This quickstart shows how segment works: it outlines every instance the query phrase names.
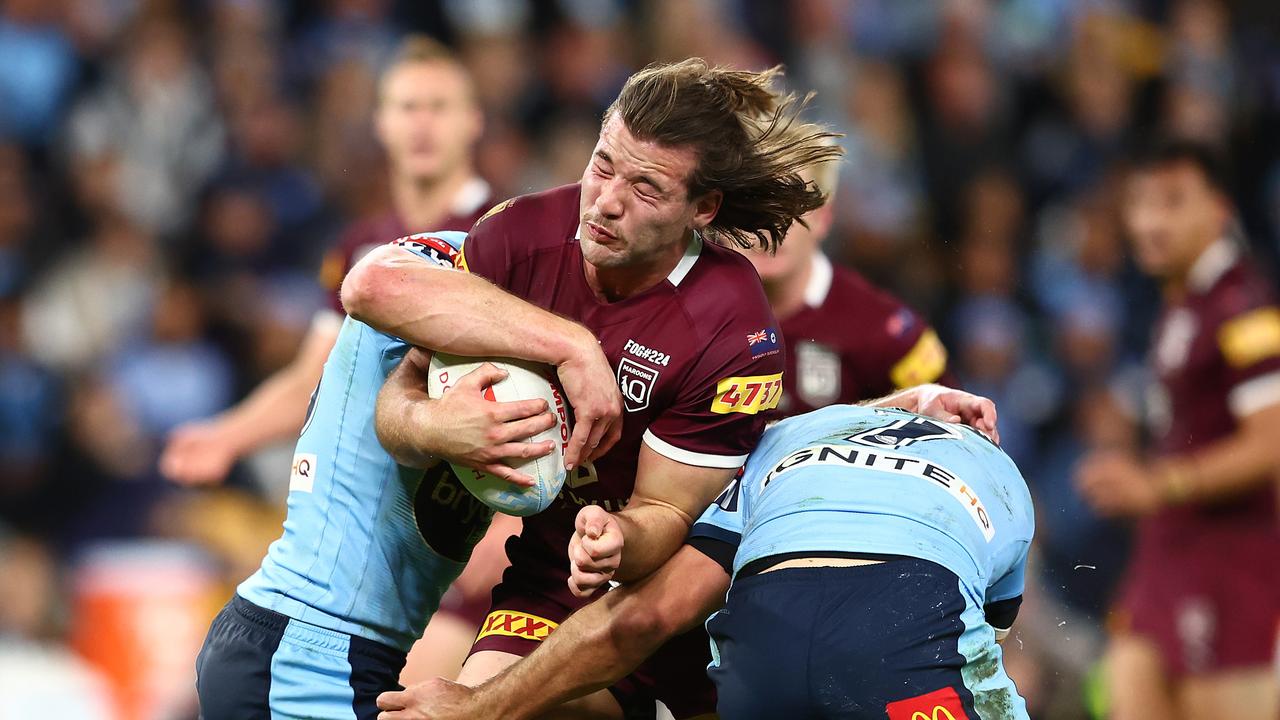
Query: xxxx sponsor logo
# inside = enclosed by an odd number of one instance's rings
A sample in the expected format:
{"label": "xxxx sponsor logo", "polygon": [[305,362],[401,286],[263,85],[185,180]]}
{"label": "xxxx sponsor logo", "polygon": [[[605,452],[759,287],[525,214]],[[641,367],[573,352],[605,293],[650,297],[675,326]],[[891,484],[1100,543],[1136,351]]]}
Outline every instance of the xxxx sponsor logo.
{"label": "xxxx sponsor logo", "polygon": [[508,611],[494,611],[488,615],[477,638],[480,639],[491,636],[503,636],[519,638],[535,641],[542,641],[557,627],[558,623],[533,615],[520,612]]}
{"label": "xxxx sponsor logo", "polygon": [[885,710],[890,720],[969,720],[970,716],[965,711],[959,696],[954,688],[947,687],[936,691],[887,704]]}

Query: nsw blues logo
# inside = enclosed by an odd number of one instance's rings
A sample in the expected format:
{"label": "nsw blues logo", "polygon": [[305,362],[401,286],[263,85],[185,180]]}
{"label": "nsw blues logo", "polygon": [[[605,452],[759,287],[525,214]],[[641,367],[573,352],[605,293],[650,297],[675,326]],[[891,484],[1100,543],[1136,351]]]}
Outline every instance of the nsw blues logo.
{"label": "nsw blues logo", "polygon": [[868,446],[888,449],[905,447],[920,441],[939,439],[958,439],[962,437],[956,429],[932,419],[920,417],[914,417],[901,420],[888,425],[866,430],[847,437],[846,440]]}

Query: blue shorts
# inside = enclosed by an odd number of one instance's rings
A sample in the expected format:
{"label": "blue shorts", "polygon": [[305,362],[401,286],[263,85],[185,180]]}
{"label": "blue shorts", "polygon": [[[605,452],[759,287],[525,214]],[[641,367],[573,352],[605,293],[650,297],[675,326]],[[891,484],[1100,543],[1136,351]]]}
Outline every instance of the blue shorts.
{"label": "blue shorts", "polygon": [[903,558],[867,566],[783,569],[734,579],[725,607],[706,623],[712,640],[713,662],[708,671],[717,688],[720,719],[821,718],[895,720],[1020,720],[1027,717],[1024,703],[1003,668],[1000,649],[978,606],[967,600],[957,576],[941,566],[921,559]]}
{"label": "blue shorts", "polygon": [[397,680],[405,663],[405,653],[369,640],[320,628],[260,607],[235,594],[213,621],[196,664],[201,720],[275,720],[301,718],[324,720],[374,720],[377,716],[376,697],[384,691],[402,689]]}

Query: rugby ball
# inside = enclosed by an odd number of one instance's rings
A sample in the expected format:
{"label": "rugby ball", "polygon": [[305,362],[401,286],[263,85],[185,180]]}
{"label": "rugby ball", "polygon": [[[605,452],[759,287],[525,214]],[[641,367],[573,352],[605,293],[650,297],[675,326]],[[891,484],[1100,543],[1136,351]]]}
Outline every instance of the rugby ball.
{"label": "rugby ball", "polygon": [[554,450],[544,457],[527,460],[521,464],[509,462],[511,466],[534,479],[534,485],[530,487],[516,486],[491,474],[464,466],[451,464],[462,484],[477,498],[493,509],[510,515],[529,516],[546,509],[559,494],[565,480],[564,453],[570,434],[569,408],[560,389],[552,380],[554,373],[550,366],[514,359],[461,357],[436,352],[429,365],[428,396],[436,400],[451,390],[462,377],[488,362],[506,371],[507,377],[485,390],[485,398],[491,401],[502,402],[544,398],[551,411],[557,415],[558,422],[549,429],[528,438],[528,442],[554,441]]}

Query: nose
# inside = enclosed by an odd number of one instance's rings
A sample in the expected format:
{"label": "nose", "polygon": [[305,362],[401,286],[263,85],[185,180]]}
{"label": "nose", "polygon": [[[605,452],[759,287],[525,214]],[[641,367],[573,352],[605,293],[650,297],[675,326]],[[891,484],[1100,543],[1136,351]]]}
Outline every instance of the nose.
{"label": "nose", "polygon": [[597,209],[605,218],[616,219],[621,216],[623,209],[622,195],[625,183],[616,177],[610,179],[603,184],[596,202]]}

